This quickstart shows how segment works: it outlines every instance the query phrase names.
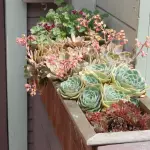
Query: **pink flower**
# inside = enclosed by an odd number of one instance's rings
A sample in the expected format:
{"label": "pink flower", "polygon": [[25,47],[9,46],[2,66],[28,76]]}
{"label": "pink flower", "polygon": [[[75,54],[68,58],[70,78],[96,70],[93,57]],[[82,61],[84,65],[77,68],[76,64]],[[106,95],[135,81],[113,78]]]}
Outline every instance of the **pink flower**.
{"label": "pink flower", "polygon": [[23,38],[18,38],[16,39],[16,43],[17,43],[22,46],[26,46],[27,42],[26,38],[22,37]]}
{"label": "pink flower", "polygon": [[100,49],[100,46],[98,41],[94,40],[96,41],[93,41],[92,45],[93,47],[96,51],[97,53]]}
{"label": "pink flower", "polygon": [[77,14],[77,11],[76,10],[72,10],[73,15],[74,14]]}
{"label": "pink flower", "polygon": [[141,53],[142,58],[143,57],[147,56],[147,53],[142,50]]}
{"label": "pink flower", "polygon": [[29,92],[31,88],[31,85],[29,84],[25,84],[26,91]]}
{"label": "pink flower", "polygon": [[83,15],[83,11],[79,11],[79,14],[82,15]]}
{"label": "pink flower", "polygon": [[51,65],[55,65],[56,63],[56,56],[53,55],[49,57],[51,58],[48,59],[48,61]]}
{"label": "pink flower", "polygon": [[148,48],[150,48],[150,37],[146,37],[145,47],[146,46]]}
{"label": "pink flower", "polygon": [[142,46],[142,43],[138,41],[140,40],[136,39],[135,38],[136,43],[137,44],[135,44],[138,48]]}

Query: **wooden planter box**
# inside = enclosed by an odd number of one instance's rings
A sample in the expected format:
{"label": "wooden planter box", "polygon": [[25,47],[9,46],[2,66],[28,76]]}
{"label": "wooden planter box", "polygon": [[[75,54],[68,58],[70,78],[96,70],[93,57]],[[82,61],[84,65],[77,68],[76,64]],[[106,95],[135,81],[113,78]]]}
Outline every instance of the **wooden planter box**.
{"label": "wooden planter box", "polygon": [[[64,100],[60,97],[55,88],[52,82],[49,82],[47,86],[47,87],[44,88],[42,96],[42,100],[44,104],[48,114],[50,120],[51,120],[56,133],[64,150],[95,150],[97,146],[104,145],[122,143],[128,143],[135,142],[146,141],[150,140],[150,130],[140,131],[119,132],[115,133],[101,133],[97,134],[86,118],[84,114],[79,107],[75,101],[68,100]],[[150,113],[150,99],[146,98],[144,98],[140,99],[140,106],[145,112]]]}

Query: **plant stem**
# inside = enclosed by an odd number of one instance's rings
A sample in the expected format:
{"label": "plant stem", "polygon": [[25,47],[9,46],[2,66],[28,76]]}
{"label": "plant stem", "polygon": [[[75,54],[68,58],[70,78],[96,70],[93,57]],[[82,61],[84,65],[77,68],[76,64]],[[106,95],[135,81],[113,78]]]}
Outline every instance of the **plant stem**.
{"label": "plant stem", "polygon": [[137,58],[135,57],[138,57],[139,53],[140,54],[146,43],[146,41],[141,47],[138,53],[137,53],[133,59],[133,60]]}

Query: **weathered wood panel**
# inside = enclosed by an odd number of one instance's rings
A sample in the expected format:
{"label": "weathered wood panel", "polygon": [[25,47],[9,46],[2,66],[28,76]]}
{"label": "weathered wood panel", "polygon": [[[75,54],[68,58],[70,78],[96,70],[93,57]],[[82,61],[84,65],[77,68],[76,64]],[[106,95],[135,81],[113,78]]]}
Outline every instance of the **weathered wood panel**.
{"label": "weathered wood panel", "polygon": [[83,8],[86,8],[93,11],[95,10],[96,2],[96,0],[70,0],[75,9],[79,10]]}
{"label": "weathered wood panel", "polygon": [[128,44],[129,45],[125,48],[130,50],[132,49],[135,42],[135,37],[136,39],[137,34],[136,30],[133,29],[122,22],[115,17],[110,14],[107,12],[106,12],[98,7],[96,8],[102,13],[108,13],[109,15],[110,16],[104,19],[105,23],[109,26],[108,27],[115,29],[117,31],[124,30],[129,41]]}
{"label": "weathered wood panel", "polygon": [[137,29],[138,25],[138,21],[139,7],[140,0],[97,0],[97,6],[98,6],[103,10],[109,13],[116,18],[122,22],[123,22],[129,26],[134,29]]}
{"label": "weathered wood panel", "polygon": [[45,110],[44,106],[39,95],[34,96],[36,97],[30,97],[30,101],[34,102],[33,103],[33,113],[34,113],[32,118],[33,118],[33,126],[32,135],[29,131],[29,142],[28,146],[29,150],[62,150],[61,146],[54,132],[53,127],[48,117],[48,115]]}

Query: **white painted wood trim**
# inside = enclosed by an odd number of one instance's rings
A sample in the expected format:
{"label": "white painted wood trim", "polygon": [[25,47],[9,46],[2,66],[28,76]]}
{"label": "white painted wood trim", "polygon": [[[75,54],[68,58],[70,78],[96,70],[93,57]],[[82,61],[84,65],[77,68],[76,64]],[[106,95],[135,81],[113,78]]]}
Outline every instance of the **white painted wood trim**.
{"label": "white painted wood trim", "polygon": [[6,21],[5,19],[6,29],[6,36],[7,64],[7,84],[8,106],[8,123],[9,145],[9,150],[27,150],[27,95],[25,90],[24,85],[26,81],[24,77],[24,70],[23,66],[24,66],[26,62],[25,59],[25,49],[20,46],[16,44],[16,37],[21,36],[21,34],[25,33],[26,35],[27,27],[27,11],[26,4],[21,0],[5,0],[5,15]]}
{"label": "white painted wood trim", "polygon": [[[138,37],[139,41],[143,42],[145,41],[145,37],[150,34],[149,32],[150,20],[150,1],[148,0],[140,0],[140,6],[139,17],[138,32],[137,39]],[[149,84],[150,86],[150,70],[148,66],[150,63],[150,54],[149,50],[147,50],[146,48],[143,50],[147,51],[148,54],[147,57],[143,58],[140,56],[139,58],[138,56],[136,68],[141,72],[142,76],[144,76],[146,80],[147,84]],[[150,96],[150,89],[148,92],[148,96]]]}
{"label": "white painted wood trim", "polygon": [[87,145],[94,146],[99,145],[99,146],[101,145],[112,144],[127,143],[136,142],[149,141],[150,139],[150,130],[146,130],[142,131],[136,131],[122,132],[118,132],[106,133],[102,133],[96,134],[92,137],[87,140]]}

